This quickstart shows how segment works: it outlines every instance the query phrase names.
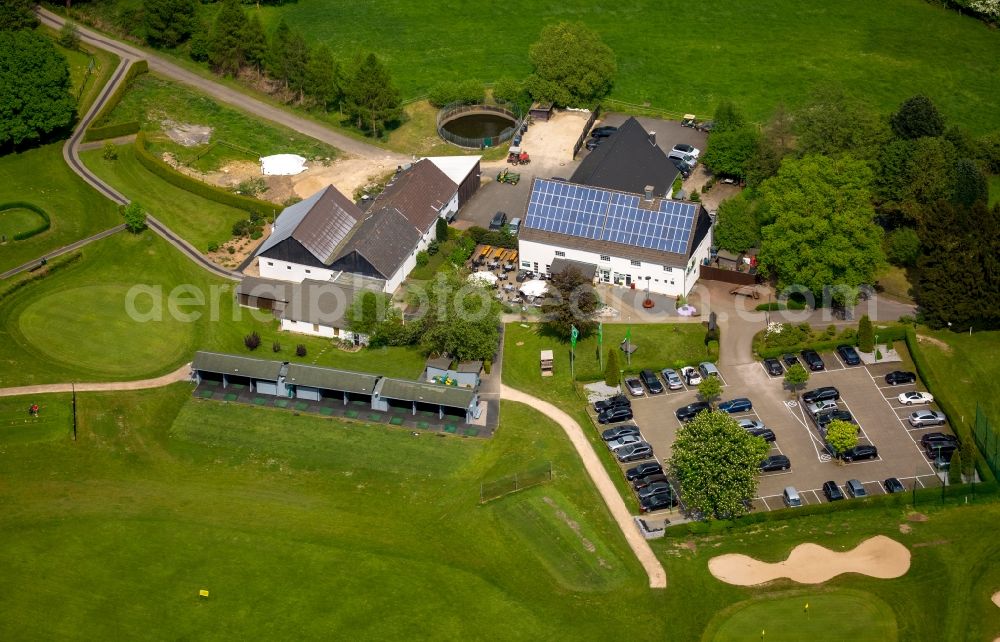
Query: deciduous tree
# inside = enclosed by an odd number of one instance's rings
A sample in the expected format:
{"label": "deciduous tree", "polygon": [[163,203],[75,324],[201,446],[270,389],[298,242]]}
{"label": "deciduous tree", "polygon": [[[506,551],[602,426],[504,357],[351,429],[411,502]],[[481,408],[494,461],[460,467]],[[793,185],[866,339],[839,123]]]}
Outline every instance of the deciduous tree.
{"label": "deciduous tree", "polygon": [[789,389],[793,397],[797,391],[803,388],[809,380],[810,374],[800,363],[796,363],[786,369],[784,377],[784,383]]}
{"label": "deciduous tree", "polygon": [[38,21],[33,10],[34,0],[4,0],[0,5],[0,31],[14,31],[32,29],[38,25]]}
{"label": "deciduous tree", "polygon": [[537,100],[551,101],[564,106],[587,106],[610,91],[617,71],[617,65],[614,53],[601,39],[599,35],[580,22],[561,22],[544,26],[538,41],[531,45],[528,53],[535,70],[527,82],[530,93]]}
{"label": "deciduous tree", "polygon": [[398,119],[401,114],[401,103],[398,91],[394,87],[388,71],[374,54],[368,54],[359,64],[344,87],[345,110],[359,129],[367,129],[374,138],[386,129],[387,124]]}
{"label": "deciduous tree", "polygon": [[754,158],[758,148],[759,135],[754,129],[747,127],[741,128],[731,128],[712,132],[709,137],[708,148],[702,159],[704,163],[714,174],[735,177],[745,180],[750,161]]}
{"label": "deciduous tree", "polygon": [[553,276],[549,284],[548,292],[541,309],[546,329],[556,336],[569,338],[572,326],[576,327],[582,336],[587,336],[595,330],[597,324],[594,318],[597,310],[600,306],[600,301],[592,285],[576,267],[572,266]]}
{"label": "deciduous tree", "polygon": [[138,202],[133,201],[122,208],[122,213],[126,228],[130,233],[137,234],[146,228],[146,213],[144,209]]}
{"label": "deciduous tree", "polygon": [[719,378],[712,376],[707,376],[698,386],[698,394],[702,399],[710,404],[714,408],[714,402],[721,396],[722,386]]}
{"label": "deciduous tree", "polygon": [[858,426],[849,422],[837,419],[830,422],[826,430],[826,441],[829,445],[838,455],[856,446],[858,442]]}
{"label": "deciduous tree", "polygon": [[394,316],[395,310],[391,302],[391,298],[387,295],[370,291],[364,291],[356,294],[346,315],[347,327],[353,332],[369,336],[375,333],[379,325]]}
{"label": "deciduous tree", "polygon": [[734,103],[728,100],[722,100],[717,106],[714,113],[714,119],[713,132],[722,132],[738,130],[744,128],[745,124],[745,119]]}
{"label": "deciduous tree", "polygon": [[79,32],[75,23],[71,20],[66,20],[63,24],[58,33],[57,40],[58,44],[66,49],[75,50],[79,48],[80,40]]}
{"label": "deciduous tree", "polygon": [[768,445],[762,438],[753,436],[739,426],[735,419],[723,412],[701,412],[678,430],[668,465],[669,469],[679,482],[681,495],[688,509],[701,514],[707,519],[730,519],[746,513],[748,500],[755,496],[759,477],[759,465],[768,451]]}
{"label": "deciduous tree", "polygon": [[801,155],[819,154],[829,156],[851,153],[863,158],[869,158],[885,143],[889,135],[886,127],[874,110],[852,97],[848,97],[840,88],[827,86],[815,91],[807,104],[796,112],[794,120],[797,149]]}
{"label": "deciduous tree", "polygon": [[0,150],[50,139],[68,130],[76,117],[75,99],[70,94],[70,78],[66,60],[56,49],[51,40],[33,31],[0,31]]}
{"label": "deciduous tree", "polygon": [[759,201],[748,198],[744,191],[734,197],[723,201],[719,206],[714,239],[720,248],[733,252],[742,252],[759,246],[761,229],[757,216]]}

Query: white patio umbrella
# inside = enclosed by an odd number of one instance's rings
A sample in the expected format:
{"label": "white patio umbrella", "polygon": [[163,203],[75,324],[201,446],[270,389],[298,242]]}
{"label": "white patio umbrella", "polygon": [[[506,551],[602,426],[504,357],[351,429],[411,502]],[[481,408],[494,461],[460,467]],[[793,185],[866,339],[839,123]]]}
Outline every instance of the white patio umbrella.
{"label": "white patio umbrella", "polygon": [[541,280],[530,280],[522,283],[519,289],[520,293],[527,297],[536,298],[543,295],[547,289],[547,284]]}
{"label": "white patio umbrella", "polygon": [[474,282],[479,282],[491,285],[495,285],[499,279],[494,273],[487,271],[478,271],[470,274],[467,281]]}

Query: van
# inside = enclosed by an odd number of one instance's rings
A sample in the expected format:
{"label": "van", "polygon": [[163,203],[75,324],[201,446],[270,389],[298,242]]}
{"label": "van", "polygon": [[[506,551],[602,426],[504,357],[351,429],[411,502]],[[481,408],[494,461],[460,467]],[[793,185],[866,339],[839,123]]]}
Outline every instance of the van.
{"label": "van", "polygon": [[510,234],[514,236],[518,236],[519,229],[521,222],[521,218],[515,217],[510,220],[508,224],[508,229]]}
{"label": "van", "polygon": [[786,506],[791,507],[798,507],[802,506],[802,501],[796,489],[792,486],[787,486],[783,492],[783,500]]}
{"label": "van", "polygon": [[867,496],[866,490],[861,482],[856,479],[851,479],[846,482],[846,487],[850,496],[857,498],[862,498]]}
{"label": "van", "polygon": [[710,362],[703,362],[697,367],[703,379],[713,376],[720,379],[720,374],[718,369],[716,365]]}

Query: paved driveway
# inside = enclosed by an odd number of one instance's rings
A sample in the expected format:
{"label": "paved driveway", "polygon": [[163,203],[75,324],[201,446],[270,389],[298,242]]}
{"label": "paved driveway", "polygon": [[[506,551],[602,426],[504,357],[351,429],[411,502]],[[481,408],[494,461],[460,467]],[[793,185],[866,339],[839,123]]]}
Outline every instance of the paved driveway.
{"label": "paved driveway", "polygon": [[[707,142],[707,134],[694,129],[681,126],[679,121],[674,121],[643,117],[636,117],[647,131],[655,131],[658,146],[666,153],[670,151],[674,145],[682,143],[690,144],[705,153]],[[597,125],[606,125],[619,126],[628,119],[630,115],[614,112],[603,113]],[[581,159],[586,153],[585,148],[581,153]]]}

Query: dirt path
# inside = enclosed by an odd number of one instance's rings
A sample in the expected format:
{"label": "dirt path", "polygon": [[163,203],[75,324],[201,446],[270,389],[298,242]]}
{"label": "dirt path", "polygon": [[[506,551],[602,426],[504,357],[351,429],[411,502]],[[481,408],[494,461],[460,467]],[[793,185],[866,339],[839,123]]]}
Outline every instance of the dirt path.
{"label": "dirt path", "polygon": [[0,397],[5,397],[35,394],[70,392],[74,390],[78,392],[95,392],[133,390],[139,390],[162,387],[178,382],[190,380],[191,364],[187,363],[171,373],[156,378],[142,380],[117,382],[63,383],[4,388],[0,388]]}
{"label": "dirt path", "polygon": [[501,389],[501,399],[519,402],[530,406],[556,421],[563,429],[581,458],[585,468],[636,556],[648,575],[650,588],[667,588],[667,579],[665,570],[647,542],[639,532],[622,498],[584,433],[582,427],[566,413],[549,403],[504,385]]}

